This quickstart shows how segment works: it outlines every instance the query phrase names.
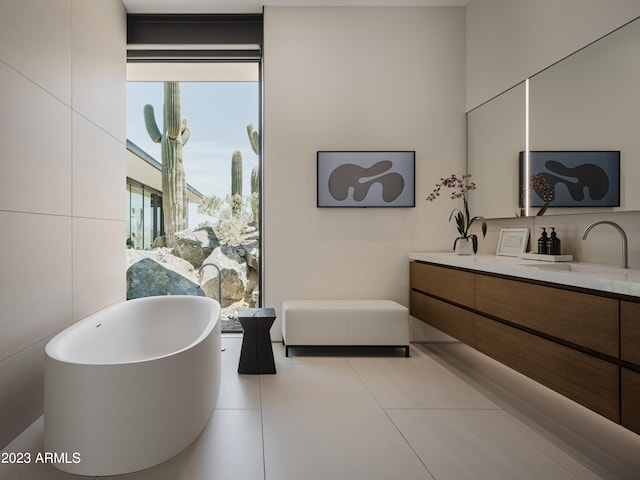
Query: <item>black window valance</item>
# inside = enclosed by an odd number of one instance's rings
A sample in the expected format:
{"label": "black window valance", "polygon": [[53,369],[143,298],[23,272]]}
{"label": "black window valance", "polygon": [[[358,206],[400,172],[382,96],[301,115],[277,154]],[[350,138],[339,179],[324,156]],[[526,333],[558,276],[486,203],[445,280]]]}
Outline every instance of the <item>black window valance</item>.
{"label": "black window valance", "polygon": [[204,61],[242,61],[259,60],[261,56],[263,37],[263,14],[127,14],[127,57],[129,62],[147,62],[170,61],[191,62]]}

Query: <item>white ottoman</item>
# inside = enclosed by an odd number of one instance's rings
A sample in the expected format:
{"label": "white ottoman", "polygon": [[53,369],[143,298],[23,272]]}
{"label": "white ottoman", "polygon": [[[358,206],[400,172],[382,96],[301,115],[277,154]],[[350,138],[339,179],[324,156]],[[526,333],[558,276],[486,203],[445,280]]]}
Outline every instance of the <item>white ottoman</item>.
{"label": "white ottoman", "polygon": [[282,302],[282,331],[286,357],[290,347],[323,346],[379,346],[405,348],[405,356],[409,357],[409,313],[407,308],[393,301],[387,300],[287,300]]}

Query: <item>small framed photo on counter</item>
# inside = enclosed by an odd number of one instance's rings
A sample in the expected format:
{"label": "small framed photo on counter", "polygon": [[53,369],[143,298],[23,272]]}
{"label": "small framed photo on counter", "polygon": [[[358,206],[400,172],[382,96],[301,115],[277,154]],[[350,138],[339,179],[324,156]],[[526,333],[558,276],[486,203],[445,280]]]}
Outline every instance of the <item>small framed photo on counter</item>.
{"label": "small framed photo on counter", "polygon": [[496,254],[496,255],[507,256],[518,256],[526,252],[528,242],[529,232],[529,228],[505,228],[500,230],[500,232]]}

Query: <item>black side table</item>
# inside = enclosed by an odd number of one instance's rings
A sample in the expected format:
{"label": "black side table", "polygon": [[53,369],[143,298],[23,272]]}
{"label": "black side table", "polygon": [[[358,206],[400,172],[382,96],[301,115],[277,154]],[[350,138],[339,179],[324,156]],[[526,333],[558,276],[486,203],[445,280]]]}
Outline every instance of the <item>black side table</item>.
{"label": "black side table", "polygon": [[274,308],[247,308],[239,310],[237,316],[244,330],[242,345],[239,362],[238,373],[243,374],[275,374],[276,372],[270,335],[269,331],[274,322],[276,317]]}

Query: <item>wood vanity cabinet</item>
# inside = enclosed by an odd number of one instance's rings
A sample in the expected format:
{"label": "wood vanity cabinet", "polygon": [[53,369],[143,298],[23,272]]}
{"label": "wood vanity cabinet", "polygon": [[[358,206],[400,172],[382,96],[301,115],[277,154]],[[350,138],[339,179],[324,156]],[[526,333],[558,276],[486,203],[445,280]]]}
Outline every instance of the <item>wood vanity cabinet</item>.
{"label": "wood vanity cabinet", "polygon": [[475,322],[476,344],[475,348],[502,363],[615,422],[620,423],[619,400],[620,402],[618,367],[614,364],[545,338],[478,315]]}
{"label": "wood vanity cabinet", "polygon": [[620,306],[621,337],[620,354],[622,362],[621,379],[622,400],[621,405],[621,421],[622,425],[640,434],[640,303],[621,301]]}
{"label": "wood vanity cabinet", "polygon": [[468,345],[475,347],[474,320],[474,314],[470,311],[459,308],[453,305],[412,290],[410,299],[411,307],[411,314],[415,317],[421,319],[428,319],[427,323],[441,331],[455,338]]}
{"label": "wood vanity cabinet", "polygon": [[620,354],[623,361],[640,366],[640,303],[634,303],[626,301],[621,301],[620,305],[621,325],[621,337]]}
{"label": "wood vanity cabinet", "polygon": [[411,315],[437,328],[512,368],[612,420],[640,434],[640,303],[621,300],[615,296],[548,283],[414,261],[411,265]]}
{"label": "wood vanity cabinet", "polygon": [[475,295],[476,309],[512,323],[561,340],[614,357],[618,357],[619,341],[618,301],[614,299],[542,285],[535,284],[478,274]]}
{"label": "wood vanity cabinet", "polygon": [[475,278],[473,273],[457,269],[416,262],[410,263],[410,279],[411,289],[423,292],[427,292],[432,296],[438,297],[455,303],[461,305],[473,307],[474,301],[474,290]]}
{"label": "wood vanity cabinet", "polygon": [[621,424],[625,427],[635,432],[640,434],[640,373],[623,367],[621,370]]}

